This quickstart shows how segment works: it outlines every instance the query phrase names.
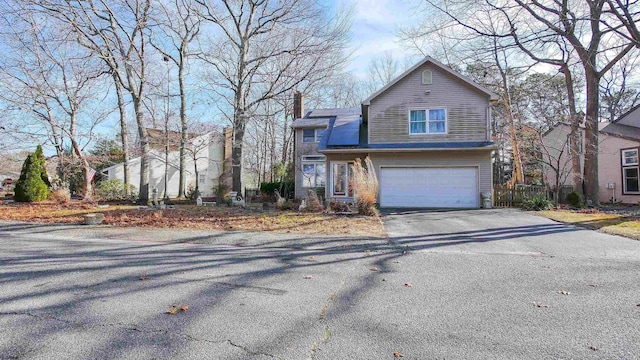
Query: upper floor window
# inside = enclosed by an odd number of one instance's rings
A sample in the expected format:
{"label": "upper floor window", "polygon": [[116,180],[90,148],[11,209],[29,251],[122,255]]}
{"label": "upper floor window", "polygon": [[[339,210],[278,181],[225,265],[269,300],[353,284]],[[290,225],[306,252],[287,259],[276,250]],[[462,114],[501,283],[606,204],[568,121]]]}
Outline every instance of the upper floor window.
{"label": "upper floor window", "polygon": [[446,109],[442,108],[438,109],[412,110],[410,112],[410,134],[445,134],[447,130],[447,126]]}
{"label": "upper floor window", "polygon": [[324,129],[303,129],[303,142],[320,142],[322,138],[323,132],[324,134]]}
{"label": "upper floor window", "polygon": [[198,177],[199,179],[198,180],[199,184],[205,184],[206,182],[206,174],[199,174]]}
{"label": "upper floor window", "polygon": [[[566,151],[571,154],[572,138],[572,134],[567,134],[566,147]],[[581,134],[577,132],[576,136],[578,141],[577,144],[577,153],[580,154],[582,153],[582,143]]]}
{"label": "upper floor window", "polygon": [[429,85],[433,83],[432,75],[432,71],[430,70],[424,70],[422,73],[422,84]]}
{"label": "upper floor window", "polygon": [[638,156],[638,149],[630,149],[628,150],[622,150],[622,165],[625,166],[639,165]]}
{"label": "upper floor window", "polygon": [[621,158],[623,174],[623,194],[636,194],[640,193],[640,171],[639,164],[638,149],[627,149],[621,151]]}

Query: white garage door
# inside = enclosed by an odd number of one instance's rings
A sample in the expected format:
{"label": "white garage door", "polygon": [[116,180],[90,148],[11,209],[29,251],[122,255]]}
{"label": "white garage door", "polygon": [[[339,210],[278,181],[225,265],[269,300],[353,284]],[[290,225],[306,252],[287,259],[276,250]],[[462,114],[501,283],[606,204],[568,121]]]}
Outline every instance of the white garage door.
{"label": "white garage door", "polygon": [[380,179],[380,201],[382,207],[417,207],[440,208],[479,208],[478,173],[476,168],[382,168]]}

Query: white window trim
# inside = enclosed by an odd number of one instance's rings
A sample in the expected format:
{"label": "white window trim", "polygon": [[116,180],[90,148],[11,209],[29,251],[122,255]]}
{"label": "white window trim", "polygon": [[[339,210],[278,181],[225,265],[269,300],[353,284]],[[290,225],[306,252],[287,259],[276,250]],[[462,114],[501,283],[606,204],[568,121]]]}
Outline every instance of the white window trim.
{"label": "white window trim", "polygon": [[627,190],[627,184],[626,169],[637,169],[638,179],[639,190],[640,188],[640,167],[637,165],[633,166],[626,166],[622,168],[622,172],[623,190],[624,190],[623,194],[640,194],[640,191],[635,191],[635,192]]}
{"label": "white window trim", "polygon": [[[407,113],[408,127],[408,132],[410,136],[436,135],[447,135],[449,130],[448,123],[448,111],[447,107],[434,107],[430,108],[410,108]],[[429,133],[429,123],[428,114],[429,110],[445,110],[445,132]],[[411,133],[411,111],[425,111],[426,120],[425,133]],[[442,121],[441,119],[437,121]]]}
{"label": "white window trim", "polygon": [[[303,160],[307,156],[303,156],[302,164],[301,168],[302,182],[302,188],[309,188],[326,187],[326,181],[327,183],[326,174],[326,160]],[[325,165],[325,174],[324,185],[318,185],[316,179],[317,181],[317,175],[314,179],[314,184],[311,186],[306,186],[307,177],[304,171],[304,165],[314,165],[314,173],[318,174],[317,173],[317,165]],[[310,178],[308,182],[311,182]]]}
{"label": "white window trim", "polygon": [[[319,132],[325,131],[327,129],[323,128],[317,128],[311,129],[313,128],[308,128],[306,129],[302,129],[302,142],[305,143],[319,143],[320,141],[321,135],[320,137]],[[314,130],[314,141],[305,141],[304,138],[305,140],[304,131],[307,130]]]}
{"label": "white window trim", "polygon": [[[639,165],[638,160],[638,156],[639,158],[640,154],[638,151],[638,149],[627,149],[621,151],[621,157],[622,165],[623,167],[630,166],[637,166]],[[635,152],[636,159],[637,159],[635,163],[626,163],[626,159],[625,154],[628,152]]]}
{"label": "white window trim", "polygon": [[302,156],[302,161],[305,162],[325,162],[326,160],[326,156],[324,155],[304,155],[306,156]]}

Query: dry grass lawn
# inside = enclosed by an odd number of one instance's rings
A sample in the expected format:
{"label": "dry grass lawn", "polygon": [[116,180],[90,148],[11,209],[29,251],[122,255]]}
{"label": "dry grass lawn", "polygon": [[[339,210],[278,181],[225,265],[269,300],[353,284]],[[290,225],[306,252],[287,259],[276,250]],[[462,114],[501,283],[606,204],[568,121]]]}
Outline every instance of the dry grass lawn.
{"label": "dry grass lawn", "polygon": [[610,234],[622,236],[638,240],[640,240],[640,218],[633,216],[627,216],[615,214],[599,213],[600,212],[591,213],[568,210],[548,210],[546,211],[539,211],[535,213],[556,221],[576,225]]}
{"label": "dry grass lawn", "polygon": [[183,228],[198,230],[237,231],[266,231],[320,235],[350,235],[384,237],[386,233],[378,217],[353,216],[313,213],[284,212],[280,211],[264,212],[258,210],[224,207],[198,207],[194,205],[180,205],[177,209],[157,210],[138,209],[134,206],[110,206],[106,208],[98,208],[94,206],[77,202],[59,205],[49,202],[29,204],[14,203],[0,206],[0,220],[9,220],[52,223],[82,223],[84,214],[100,212],[105,214],[104,224],[126,227]]}

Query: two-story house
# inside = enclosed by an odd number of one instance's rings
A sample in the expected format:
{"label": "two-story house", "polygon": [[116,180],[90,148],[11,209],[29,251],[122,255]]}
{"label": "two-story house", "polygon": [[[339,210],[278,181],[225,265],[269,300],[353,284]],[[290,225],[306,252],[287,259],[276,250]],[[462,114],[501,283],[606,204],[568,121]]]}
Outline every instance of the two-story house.
{"label": "two-story house", "polygon": [[[599,132],[598,149],[598,165],[599,199],[600,203],[619,202],[630,204],[640,204],[640,105],[638,105],[613,122],[609,123],[598,123]],[[547,184],[554,186],[556,182],[560,185],[572,185],[572,169],[569,148],[571,129],[569,124],[559,123],[543,135],[543,154],[546,164],[543,169],[544,174]],[[584,128],[580,127],[580,155],[581,171],[584,161]]]}
{"label": "two-story house", "polygon": [[301,94],[296,94],[294,109],[298,118],[294,122],[296,149],[296,197],[303,197],[309,188],[324,187],[326,199],[351,201],[354,195],[351,185],[351,169],[355,159],[369,157],[373,163],[380,182],[379,201],[381,207],[468,208],[480,208],[482,193],[492,193],[492,151],[496,148],[491,140],[490,104],[497,97],[486,89],[430,57],[427,57],[363,101],[360,109],[327,109],[304,112]]}

